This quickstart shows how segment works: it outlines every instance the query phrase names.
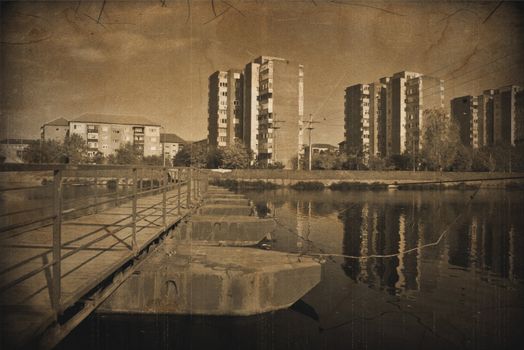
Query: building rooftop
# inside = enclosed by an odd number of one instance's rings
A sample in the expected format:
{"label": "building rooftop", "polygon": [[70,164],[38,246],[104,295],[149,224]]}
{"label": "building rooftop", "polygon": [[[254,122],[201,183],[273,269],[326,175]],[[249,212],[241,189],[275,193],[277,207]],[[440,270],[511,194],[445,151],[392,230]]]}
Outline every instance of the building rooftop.
{"label": "building rooftop", "polygon": [[185,143],[187,142],[177,135],[173,133],[161,133],[160,136],[160,142],[163,143]]}
{"label": "building rooftop", "polygon": [[323,148],[332,149],[336,149],[337,147],[330,144],[314,143],[313,145],[312,143],[312,148]]}
{"label": "building rooftop", "polygon": [[153,122],[145,117],[137,116],[116,115],[104,114],[96,114],[86,113],[70,121],[74,122],[96,123],[109,124],[113,124],[136,125],[160,126],[160,124]]}
{"label": "building rooftop", "polygon": [[58,118],[46,123],[44,123],[44,127],[45,125],[54,126],[67,126],[69,125],[69,121],[67,119],[63,118]]}

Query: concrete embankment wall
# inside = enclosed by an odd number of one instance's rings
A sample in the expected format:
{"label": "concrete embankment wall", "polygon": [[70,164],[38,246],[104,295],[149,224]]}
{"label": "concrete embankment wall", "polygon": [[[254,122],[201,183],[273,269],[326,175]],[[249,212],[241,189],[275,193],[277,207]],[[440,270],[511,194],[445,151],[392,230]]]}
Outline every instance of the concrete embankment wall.
{"label": "concrete embankment wall", "polygon": [[420,171],[416,172],[410,171],[349,171],[327,170],[302,171],[288,170],[278,170],[241,169],[223,173],[210,171],[210,175],[212,179],[219,179],[223,180],[228,179],[249,182],[260,181],[269,182],[283,186],[290,186],[300,182],[320,182],[327,186],[336,183],[347,182],[354,183],[377,184],[375,183],[388,185],[397,184],[404,184],[426,182],[453,182],[460,183],[465,181],[478,180],[490,180],[483,183],[484,187],[492,187],[503,188],[510,184],[524,185],[524,173],[476,172],[438,172]]}

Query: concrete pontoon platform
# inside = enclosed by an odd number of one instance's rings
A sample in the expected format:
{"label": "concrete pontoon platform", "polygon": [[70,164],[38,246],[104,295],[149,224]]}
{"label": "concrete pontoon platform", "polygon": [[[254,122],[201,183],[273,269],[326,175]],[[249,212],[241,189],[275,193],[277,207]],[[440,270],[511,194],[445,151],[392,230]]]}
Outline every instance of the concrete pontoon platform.
{"label": "concrete pontoon platform", "polygon": [[249,206],[251,202],[247,199],[238,197],[239,198],[233,197],[235,198],[222,198],[219,196],[215,197],[211,197],[206,199],[205,202],[207,204],[213,204],[234,205],[242,205]]}
{"label": "concrete pontoon platform", "polygon": [[299,257],[294,254],[249,248],[201,246],[177,243],[175,239],[168,239],[163,247],[156,252],[112,295],[101,306],[97,312],[108,313],[192,314],[207,315],[230,315],[247,316],[289,307],[321,281],[321,265],[309,257]]}
{"label": "concrete pontoon platform", "polygon": [[218,215],[239,216],[250,216],[254,214],[254,207],[247,205],[237,205],[215,204],[205,204],[198,209],[198,214],[205,215]]}
{"label": "concrete pontoon platform", "polygon": [[270,219],[263,219],[252,216],[231,216],[209,215],[193,215],[190,221],[181,225],[180,229],[177,229],[175,238],[185,241],[191,240],[193,243],[222,245],[233,246],[254,246],[265,238],[270,238],[270,234],[275,230],[276,224],[274,220]]}

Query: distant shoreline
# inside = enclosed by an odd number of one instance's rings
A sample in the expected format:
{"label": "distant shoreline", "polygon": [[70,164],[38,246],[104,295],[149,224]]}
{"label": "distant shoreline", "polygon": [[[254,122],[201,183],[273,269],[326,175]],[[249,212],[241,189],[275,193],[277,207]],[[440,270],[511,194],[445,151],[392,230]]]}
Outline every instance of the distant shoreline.
{"label": "distant shoreline", "polygon": [[393,189],[463,189],[476,188],[480,184],[485,188],[514,189],[524,189],[524,173],[455,172],[397,171],[346,171],[318,170],[314,171],[240,169],[227,172],[219,172],[209,171],[210,178],[218,184],[237,187],[266,189],[270,188],[289,187],[301,190],[321,189],[328,188],[335,190],[363,189],[370,190]]}

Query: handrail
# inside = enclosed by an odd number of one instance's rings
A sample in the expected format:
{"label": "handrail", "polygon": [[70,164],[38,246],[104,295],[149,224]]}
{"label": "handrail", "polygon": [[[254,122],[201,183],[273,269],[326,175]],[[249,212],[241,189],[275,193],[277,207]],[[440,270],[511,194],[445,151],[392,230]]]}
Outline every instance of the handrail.
{"label": "handrail", "polygon": [[[71,170],[121,170],[126,169],[130,170],[135,169],[160,170],[168,168],[166,166],[158,165],[158,166],[138,164],[134,165],[106,164],[75,164],[77,165],[57,163],[35,164],[6,163],[0,165],[0,172],[25,171],[47,171],[62,170],[66,171]],[[168,167],[169,170],[181,170],[192,169],[187,167]]]}
{"label": "handrail", "polygon": [[49,188],[53,185],[38,185],[36,186],[25,186],[19,187],[5,188],[1,188],[0,186],[0,192],[17,191],[25,190],[38,189],[44,189]]}
{"label": "handrail", "polygon": [[[137,234],[148,227],[157,225],[165,230],[167,223],[167,216],[176,211],[180,216],[184,200],[186,209],[190,207],[192,201],[199,198],[203,188],[207,187],[206,183],[201,184],[203,178],[198,171],[188,168],[169,168],[161,166],[98,165],[30,164],[2,164],[0,168],[0,172],[17,171],[52,171],[53,181],[50,185],[19,187],[5,190],[28,190],[53,188],[52,215],[0,228],[0,232],[7,231],[51,220],[53,238],[51,247],[43,252],[18,262],[0,271],[0,276],[52,252],[52,260],[0,286],[0,293],[30,278],[47,269],[52,269],[49,285],[52,307],[58,315],[62,310],[61,293],[61,281],[68,273],[61,275],[62,261],[83,250],[89,249],[97,243],[113,235],[117,241],[112,246],[122,244],[132,251],[131,257],[138,255]],[[96,212],[103,204],[114,203],[118,206],[123,202],[131,203],[131,206],[121,206],[121,208],[131,208],[131,213],[113,222],[62,243],[62,223],[64,214],[77,213],[94,207]],[[68,184],[62,180],[73,177],[80,179],[95,179],[85,182],[88,186],[95,183],[95,194],[79,198],[63,200],[63,190]],[[102,177],[116,179],[116,191],[98,195],[98,179]],[[161,199],[144,207],[138,208],[138,198],[154,194],[161,195]],[[1,214],[2,217],[40,210],[47,207],[39,207]],[[104,230],[107,232],[75,247],[70,244],[86,239]],[[91,203],[69,209],[70,204],[93,199],[96,203]],[[123,238],[114,236],[130,226],[133,232]],[[99,172],[109,170],[117,170],[126,175],[104,174]],[[121,186],[131,187],[132,194],[126,188],[125,195],[118,190]],[[31,232],[34,228],[30,228],[23,232],[10,235],[7,240],[23,233]],[[70,174],[69,171],[90,171],[85,174]],[[127,182],[123,185],[119,183],[123,177]],[[144,186],[143,180],[147,178],[150,182]],[[138,227],[136,224],[143,221],[147,223]],[[109,226],[120,226],[110,231]],[[69,249],[63,255],[61,249]],[[98,200],[105,197],[109,199],[101,201]],[[141,215],[150,210],[150,214]],[[131,244],[126,243],[131,237]],[[129,223],[122,223],[130,219]],[[174,190],[173,194],[167,193]]]}

